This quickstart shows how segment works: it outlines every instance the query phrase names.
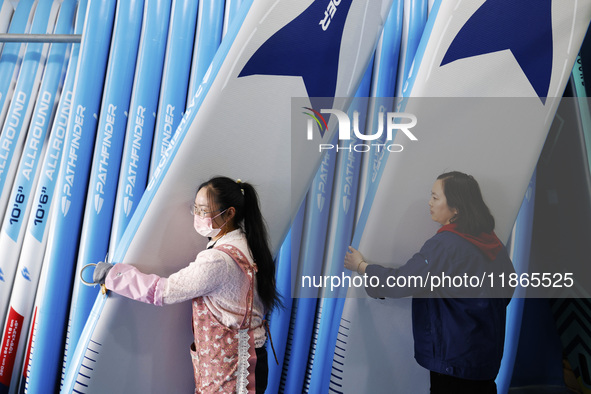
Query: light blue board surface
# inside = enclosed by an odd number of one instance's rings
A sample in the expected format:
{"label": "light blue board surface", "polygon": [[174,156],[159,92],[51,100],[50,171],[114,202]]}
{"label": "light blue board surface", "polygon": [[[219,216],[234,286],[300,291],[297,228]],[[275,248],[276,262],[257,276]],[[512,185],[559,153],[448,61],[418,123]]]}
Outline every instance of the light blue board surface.
{"label": "light blue board surface", "polygon": [[[107,254],[118,180],[129,109],[143,14],[144,0],[132,0],[124,2],[118,2],[116,10],[104,87],[88,189],[74,277],[78,279],[83,266],[103,260]],[[85,324],[98,292],[98,287],[86,287],[78,280],[74,280],[70,306],[68,332],[66,343],[64,369],[68,367],[71,355],[68,349],[75,347]],[[87,282],[92,282],[92,277],[86,277]]]}
{"label": "light blue board surface", "polygon": [[174,0],[172,6],[163,73],[152,149],[149,179],[153,176],[156,168],[164,156],[176,129],[180,122],[187,105],[187,93],[189,82],[192,54],[197,16],[198,2],[193,0]]}
{"label": "light blue board surface", "polygon": [[26,384],[29,392],[41,392],[49,387],[53,388],[58,384],[67,322],[67,314],[71,293],[70,285],[73,275],[77,247],[88,180],[90,165],[97,124],[97,119],[106,68],[115,10],[115,1],[91,2],[88,6],[80,53],[71,113],[69,118],[65,148],[67,153],[62,159],[56,197],[57,205],[52,212],[50,235],[44,262],[47,266],[48,274],[44,286],[45,290],[37,313],[34,337],[34,350],[31,354],[30,369]]}
{"label": "light blue board surface", "polygon": [[187,101],[190,102],[195,94],[197,89],[210,65],[221,41],[224,12],[224,0],[199,0],[199,6],[195,40],[195,46],[193,52],[189,90]]}
{"label": "light blue board surface", "polygon": [[[33,201],[37,203],[34,214],[30,215],[23,245],[23,252],[31,256],[22,256],[19,263],[31,273],[31,282],[26,282],[29,286],[23,293],[30,297],[27,301],[28,305],[34,305],[35,295],[43,292],[38,285],[41,280],[43,260],[48,237],[48,226],[51,209],[55,204],[53,199],[58,178],[61,158],[63,154],[68,120],[70,114],[79,55],[80,44],[73,44],[71,49],[64,83],[55,117],[53,121],[48,150],[45,155],[40,178]],[[33,333],[31,328],[28,337],[23,339],[27,341],[27,353],[23,365],[23,370],[19,386],[19,392],[24,392],[25,384],[29,368],[30,351]],[[75,29],[76,34],[82,34],[86,12],[87,0],[78,1]],[[37,306],[26,311],[32,321]]]}
{"label": "light blue board surface", "polygon": [[135,76],[127,126],[127,130],[112,224],[108,255],[112,256],[143,194],[147,181],[157,108],[163,69],[171,6],[171,0],[146,0]]}

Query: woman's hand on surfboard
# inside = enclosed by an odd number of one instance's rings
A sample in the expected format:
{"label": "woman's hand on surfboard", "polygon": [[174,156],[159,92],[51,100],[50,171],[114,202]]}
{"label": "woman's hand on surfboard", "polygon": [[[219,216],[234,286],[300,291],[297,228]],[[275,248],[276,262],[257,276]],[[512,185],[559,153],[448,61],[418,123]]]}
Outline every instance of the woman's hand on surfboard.
{"label": "woman's hand on surfboard", "polygon": [[349,247],[349,251],[346,253],[344,261],[344,267],[349,270],[354,271],[362,275],[365,273],[365,269],[368,265],[365,261],[362,254],[357,250],[350,246]]}
{"label": "woman's hand on surfboard", "polygon": [[94,270],[93,277],[93,282],[97,284],[104,285],[107,275],[111,268],[113,268],[113,264],[100,261],[102,262],[98,262]]}

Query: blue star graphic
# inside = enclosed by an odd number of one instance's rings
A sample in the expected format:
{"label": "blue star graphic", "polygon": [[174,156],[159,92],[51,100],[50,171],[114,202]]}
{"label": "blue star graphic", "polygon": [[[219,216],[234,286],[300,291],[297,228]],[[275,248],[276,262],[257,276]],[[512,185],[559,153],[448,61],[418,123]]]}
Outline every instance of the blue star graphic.
{"label": "blue star graphic", "polygon": [[255,75],[301,76],[306,87],[307,92],[310,97],[334,97],[336,86],[339,56],[343,31],[345,23],[352,0],[342,0],[337,4],[332,1],[315,1],[303,12],[268,39],[252,56],[240,72],[239,77]]}
{"label": "blue star graphic", "polygon": [[506,50],[510,50],[543,104],[548,93],[552,71],[553,49],[551,5],[551,0],[487,0],[470,18],[457,34],[444,56],[441,66],[460,59]]}

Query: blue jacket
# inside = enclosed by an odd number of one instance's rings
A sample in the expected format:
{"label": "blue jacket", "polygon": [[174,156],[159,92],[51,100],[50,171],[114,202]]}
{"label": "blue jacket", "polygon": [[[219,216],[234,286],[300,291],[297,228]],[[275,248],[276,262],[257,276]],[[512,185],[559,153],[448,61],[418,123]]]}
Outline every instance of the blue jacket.
{"label": "blue jacket", "polygon": [[[506,309],[513,290],[507,287],[508,275],[515,271],[504,246],[492,261],[476,246],[456,233],[444,231],[435,235],[424,244],[419,253],[415,254],[406,264],[398,268],[387,268],[377,265],[367,265],[368,282],[379,280],[380,285],[366,288],[368,295],[377,298],[396,298],[413,296],[412,309],[413,332],[415,345],[415,358],[420,365],[431,371],[466,379],[481,380],[494,379],[498,372],[503,352],[505,331]],[[448,286],[434,286],[431,292],[431,284],[437,284],[437,278],[447,277],[456,279],[455,285],[464,284],[468,287],[456,287],[452,281],[447,282]],[[388,277],[399,278],[400,287],[385,284]],[[500,287],[499,273],[505,273],[505,288]]]}

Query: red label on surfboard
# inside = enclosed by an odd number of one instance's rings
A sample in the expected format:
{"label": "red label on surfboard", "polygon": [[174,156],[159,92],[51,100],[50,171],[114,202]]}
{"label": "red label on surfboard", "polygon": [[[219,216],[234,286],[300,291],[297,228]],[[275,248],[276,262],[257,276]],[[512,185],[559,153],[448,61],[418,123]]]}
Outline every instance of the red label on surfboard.
{"label": "red label on surfboard", "polygon": [[11,307],[7,320],[3,337],[2,346],[0,349],[0,383],[6,386],[10,385],[12,373],[14,366],[15,358],[20,336],[24,317],[19,314]]}

